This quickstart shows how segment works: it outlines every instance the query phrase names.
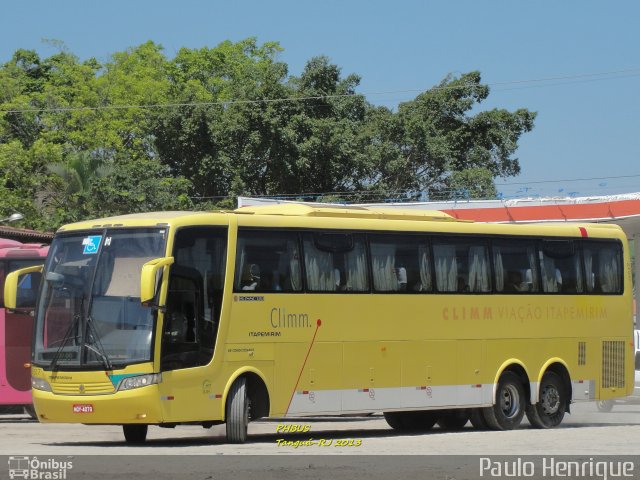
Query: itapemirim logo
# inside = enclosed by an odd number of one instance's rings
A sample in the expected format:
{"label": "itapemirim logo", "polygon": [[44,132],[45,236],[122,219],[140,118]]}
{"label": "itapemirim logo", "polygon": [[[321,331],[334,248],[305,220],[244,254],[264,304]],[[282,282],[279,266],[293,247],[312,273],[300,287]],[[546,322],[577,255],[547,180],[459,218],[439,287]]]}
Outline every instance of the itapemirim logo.
{"label": "itapemirim logo", "polygon": [[69,461],[62,461],[51,458],[41,460],[37,457],[21,456],[9,456],[8,463],[9,477],[11,480],[21,478],[31,480],[67,480],[67,471],[73,469],[73,462]]}

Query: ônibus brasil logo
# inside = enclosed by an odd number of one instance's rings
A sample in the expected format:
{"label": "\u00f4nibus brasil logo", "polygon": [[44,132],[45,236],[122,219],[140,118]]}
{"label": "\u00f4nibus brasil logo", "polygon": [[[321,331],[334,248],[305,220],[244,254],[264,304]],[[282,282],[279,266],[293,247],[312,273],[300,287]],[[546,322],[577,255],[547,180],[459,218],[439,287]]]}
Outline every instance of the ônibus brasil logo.
{"label": "\u00f4nibus brasil logo", "polygon": [[44,460],[40,460],[36,457],[20,456],[10,456],[8,460],[9,478],[13,480],[21,478],[31,480],[63,480],[67,479],[67,471],[73,468],[72,461],[63,461],[50,458]]}

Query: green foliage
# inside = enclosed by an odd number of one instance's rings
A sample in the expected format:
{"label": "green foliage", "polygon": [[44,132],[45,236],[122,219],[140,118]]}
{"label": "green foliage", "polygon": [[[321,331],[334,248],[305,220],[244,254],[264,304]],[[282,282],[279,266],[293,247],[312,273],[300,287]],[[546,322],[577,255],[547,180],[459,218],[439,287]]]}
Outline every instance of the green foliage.
{"label": "green foliage", "polygon": [[61,46],[59,52],[45,59],[30,50],[17,50],[9,61],[0,66],[0,214],[24,213],[24,226],[52,229],[67,221],[124,213],[171,209],[233,208],[233,197],[240,194],[265,195],[296,194],[332,200],[410,200],[427,193],[431,198],[450,198],[462,195],[477,198],[495,195],[494,178],[518,175],[520,166],[515,154],[520,136],[533,128],[535,114],[524,109],[479,111],[478,105],[490,95],[478,72],[446,77],[439,85],[400,105],[397,111],[371,105],[355,92],[361,79],[354,74],[343,76],[340,68],[323,56],[311,58],[299,76],[290,76],[287,65],[277,58],[282,49],[276,42],[261,44],[252,38],[237,42],[226,41],[212,48],[182,49],[172,59],[166,57],[160,45],[150,42],[114,54],[103,64],[94,59],[82,61]]}
{"label": "green foliage", "polygon": [[482,167],[474,167],[459,171],[453,171],[449,177],[445,179],[446,190],[433,194],[436,198],[444,200],[455,199],[468,199],[472,198],[479,199],[491,199],[496,197],[497,193],[494,182],[494,177],[492,173],[489,169]]}

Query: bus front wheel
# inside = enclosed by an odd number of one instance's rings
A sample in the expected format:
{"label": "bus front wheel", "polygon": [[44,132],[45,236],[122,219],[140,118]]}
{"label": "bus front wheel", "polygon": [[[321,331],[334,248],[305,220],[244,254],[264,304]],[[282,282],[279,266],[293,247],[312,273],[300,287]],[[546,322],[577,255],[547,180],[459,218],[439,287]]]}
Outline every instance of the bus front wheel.
{"label": "bus front wheel", "polygon": [[30,418],[34,420],[38,420],[38,417],[34,407],[31,403],[30,405],[25,405],[24,408],[24,413],[28,415],[29,415]]}
{"label": "bus front wheel", "polygon": [[123,425],[123,430],[126,442],[130,444],[140,444],[145,442],[147,437],[148,425],[128,424]]}
{"label": "bus front wheel", "polygon": [[244,443],[247,438],[247,434],[249,419],[250,402],[247,393],[246,378],[240,378],[233,383],[228,395],[226,407],[226,428],[227,440],[231,443]]}
{"label": "bus front wheel", "polygon": [[489,428],[496,430],[511,430],[517,428],[523,418],[525,411],[525,398],[524,389],[520,377],[512,371],[506,371],[501,375],[497,385],[495,405],[483,408],[483,414]]}
{"label": "bus front wheel", "polygon": [[536,404],[527,406],[527,417],[532,426],[536,428],[552,428],[558,426],[561,422],[564,416],[567,405],[567,398],[562,380],[559,375],[553,372],[546,372],[543,376],[540,385],[539,396],[539,400]]}

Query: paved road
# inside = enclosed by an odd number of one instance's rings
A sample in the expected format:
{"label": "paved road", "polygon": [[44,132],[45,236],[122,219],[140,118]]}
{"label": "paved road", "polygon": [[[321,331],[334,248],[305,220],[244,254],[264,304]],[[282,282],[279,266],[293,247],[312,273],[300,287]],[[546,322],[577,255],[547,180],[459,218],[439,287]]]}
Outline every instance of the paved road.
{"label": "paved road", "polygon": [[[245,445],[229,445],[224,443],[224,426],[217,426],[208,430],[193,426],[178,427],[174,429],[150,428],[147,443],[142,446],[131,446],[124,443],[121,428],[114,426],[98,426],[39,424],[21,415],[0,415],[0,455],[261,455],[463,455],[640,455],[640,405],[617,405],[611,413],[598,413],[593,403],[573,405],[573,413],[566,417],[561,427],[553,430],[532,430],[525,421],[518,430],[505,432],[477,431],[469,425],[461,432],[445,432],[436,427],[430,432],[418,435],[398,433],[389,428],[381,415],[363,418],[347,417],[304,419],[295,422],[272,420],[255,422],[250,425],[249,440]],[[309,425],[311,431],[295,434],[276,433],[279,423]],[[321,439],[334,441],[327,447],[301,445],[296,448],[290,444],[278,444],[278,440],[304,442],[312,439],[316,441]],[[335,446],[340,443],[349,444],[348,440],[359,441],[360,446]]]}

